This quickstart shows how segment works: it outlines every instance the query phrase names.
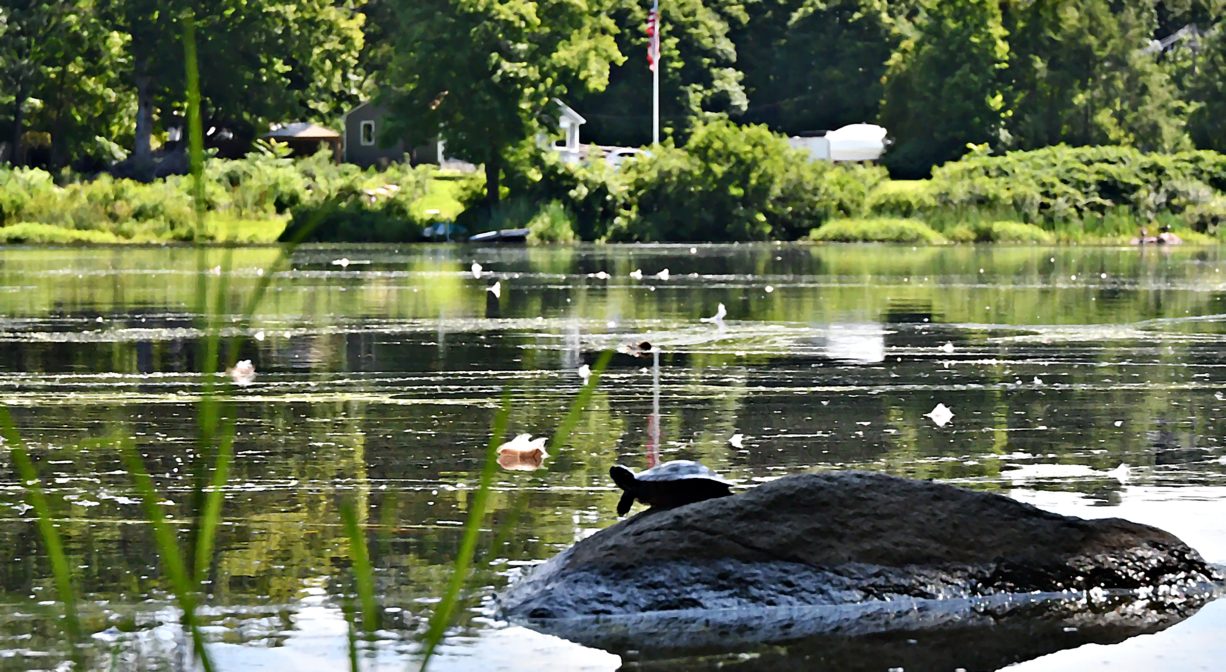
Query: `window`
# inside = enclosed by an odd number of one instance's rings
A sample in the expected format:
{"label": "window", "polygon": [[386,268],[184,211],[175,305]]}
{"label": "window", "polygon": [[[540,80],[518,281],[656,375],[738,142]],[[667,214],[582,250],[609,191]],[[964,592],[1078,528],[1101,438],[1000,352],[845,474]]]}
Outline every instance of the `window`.
{"label": "window", "polygon": [[360,121],[360,144],[363,146],[371,146],[375,144],[375,122],[372,120]]}

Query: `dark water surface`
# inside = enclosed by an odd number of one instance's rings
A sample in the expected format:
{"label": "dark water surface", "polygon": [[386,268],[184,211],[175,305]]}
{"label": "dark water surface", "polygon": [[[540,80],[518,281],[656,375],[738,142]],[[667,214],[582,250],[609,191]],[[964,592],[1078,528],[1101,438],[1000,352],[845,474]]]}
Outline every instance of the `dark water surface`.
{"label": "dark water surface", "polygon": [[[338,503],[355,497],[368,536],[385,623],[365,669],[404,669],[416,660],[430,610],[446,584],[501,389],[513,391],[512,432],[550,435],[582,383],[577,370],[601,349],[647,341],[659,347],[659,445],[652,436],[652,358],[617,355],[569,445],[554,446],[540,471],[499,471],[476,565],[476,589],[436,662],[437,669],[708,669],[722,664],[751,668],[761,651],[658,662],[593,650],[496,621],[487,599],[517,571],[614,522],[617,496],[606,474],[614,462],[642,469],[653,459],[698,459],[744,485],[801,471],[861,468],[997,491],[1058,512],[1093,517],[1120,516],[1169,529],[1215,563],[1226,563],[1226,449],[1222,441],[1226,386],[1226,264],[1219,249],[1096,249],[741,246],[545,248],[426,246],[304,250],[278,277],[238,351],[224,354],[227,364],[249,359],[257,372],[253,384],[236,388],[239,431],[206,618],[212,650],[222,670],[346,669],[346,626],[340,597],[350,590],[349,559]],[[0,402],[11,408],[58,505],[99,669],[175,669],[183,665],[186,645],[133,487],[115,450],[95,440],[119,433],[136,438],[172,513],[185,511],[200,376],[195,371],[197,256],[192,249],[60,249],[0,247]],[[0,448],[0,669],[55,668],[64,658],[50,569],[6,450]],[[1226,655],[1226,608],[1219,599],[1168,630],[1115,643],[1074,646],[1024,662],[1015,669],[1216,670]],[[919,636],[906,645],[864,649],[858,669],[922,668],[920,651],[974,644]],[[278,252],[259,248],[234,250],[228,277],[232,303],[239,306]],[[772,649],[771,657],[821,669],[822,656],[801,646]],[[940,402],[955,414],[945,427],[925,416]],[[722,324],[700,322],[722,303],[728,312]],[[222,264],[226,251],[210,249],[206,268]]]}

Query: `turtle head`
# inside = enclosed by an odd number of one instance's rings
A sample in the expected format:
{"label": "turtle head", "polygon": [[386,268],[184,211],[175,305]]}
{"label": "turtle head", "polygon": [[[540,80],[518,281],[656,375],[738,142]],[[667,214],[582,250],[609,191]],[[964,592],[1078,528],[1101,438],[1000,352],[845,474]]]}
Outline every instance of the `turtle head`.
{"label": "turtle head", "polygon": [[628,491],[633,490],[636,483],[635,475],[630,469],[621,465],[615,465],[610,468],[609,472],[612,479],[619,488]]}
{"label": "turtle head", "polygon": [[637,482],[634,473],[629,469],[621,465],[615,465],[610,468],[610,475],[618,487],[624,490],[624,494],[619,501],[617,511],[619,516],[623,516],[628,513],[636,497],[637,487]]}

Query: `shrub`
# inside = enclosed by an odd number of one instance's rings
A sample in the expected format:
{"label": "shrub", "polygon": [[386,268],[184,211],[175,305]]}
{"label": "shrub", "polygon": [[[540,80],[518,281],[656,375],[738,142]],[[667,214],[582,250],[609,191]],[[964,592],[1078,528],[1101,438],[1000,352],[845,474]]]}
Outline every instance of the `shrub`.
{"label": "shrub", "polygon": [[399,242],[414,241],[420,238],[423,226],[413,215],[411,209],[412,197],[388,186],[373,190],[344,189],[320,202],[305,203],[294,208],[289,222],[279,238],[280,241],[333,242]]}
{"label": "shrub", "polygon": [[919,220],[895,218],[875,218],[871,219],[847,219],[831,221],[809,232],[809,239],[816,242],[874,242],[938,244],[946,242],[941,235]]}
{"label": "shrub", "polygon": [[111,232],[92,230],[75,230],[49,224],[29,222],[21,222],[0,227],[0,243],[53,244],[102,244],[121,243],[126,241]]}
{"label": "shrub", "polygon": [[1043,244],[1051,244],[1056,240],[1054,235],[1036,226],[1021,222],[1004,220],[961,225],[945,231],[945,237],[954,242],[983,242]]}
{"label": "shrub", "polygon": [[1001,156],[973,154],[933,170],[932,185],[937,208],[955,209],[978,208],[1012,210],[1028,223],[1088,220],[1105,217],[1114,210],[1126,209],[1142,220],[1162,212],[1179,213],[1208,202],[1226,188],[1226,155],[1208,151],[1192,151],[1169,154],[1147,154],[1133,148],[1056,146],[1030,151],[1011,152]]}
{"label": "shrub", "polygon": [[868,214],[878,216],[888,216],[908,218],[919,216],[936,208],[936,202],[932,194],[931,184],[930,180],[889,180],[881,183],[869,193],[865,206]]}
{"label": "shrub", "polygon": [[541,243],[570,243],[576,240],[574,215],[563,205],[557,201],[552,201],[530,218],[527,224],[530,234],[530,241]]}
{"label": "shrub", "polygon": [[736,126],[726,121],[698,126],[683,148],[664,146],[653,150],[653,156],[626,165],[627,198],[632,207],[610,227],[608,238],[615,240],[660,241],[739,241],[796,238],[831,217],[861,214],[869,191],[886,177],[883,169],[872,167],[841,167],[810,160],[806,152],[790,148],[784,139],[761,126]]}
{"label": "shrub", "polygon": [[605,237],[610,227],[630,206],[623,173],[612,169],[598,156],[585,164],[565,163],[555,152],[541,150],[534,143],[515,148],[509,157],[507,185],[513,195],[538,203],[560,202],[572,215],[575,233],[584,240],[597,240]]}

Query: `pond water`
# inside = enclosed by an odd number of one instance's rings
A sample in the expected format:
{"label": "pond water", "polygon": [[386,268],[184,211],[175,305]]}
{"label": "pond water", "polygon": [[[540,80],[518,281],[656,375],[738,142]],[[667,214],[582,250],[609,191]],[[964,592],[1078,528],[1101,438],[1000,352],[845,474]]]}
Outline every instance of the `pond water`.
{"label": "pond water", "polygon": [[[497,621],[488,599],[516,573],[617,520],[610,464],[644,468],[654,460],[697,459],[744,485],[806,470],[870,469],[999,492],[1055,511],[1089,517],[1119,516],[1169,529],[1215,563],[1226,563],[1226,446],[1222,444],[1226,383],[1226,260],[1218,249],[1017,248],[740,245],[546,248],[447,246],[312,248],[297,251],[224,361],[252,360],[255,380],[233,390],[238,428],[205,621],[211,649],[222,670],[347,668],[344,599],[352,585],[340,503],[354,500],[367,534],[385,626],[363,657],[363,669],[404,669],[418,659],[427,618],[447,582],[502,390],[511,391],[511,433],[551,434],[583,383],[577,370],[604,349],[620,347],[572,437],[533,471],[499,470],[478,548],[473,585],[458,622],[431,665],[433,669],[700,669],[754,665],[754,651],[662,661],[593,650]],[[77,579],[96,669],[179,669],[187,650],[136,493],[108,436],[130,436],[142,451],[171,514],[186,511],[197,402],[205,380],[197,373],[195,295],[199,281],[226,279],[231,321],[279,252],[273,248],[198,251],[185,248],[103,249],[0,247],[0,402],[10,408],[48,486]],[[55,668],[65,657],[49,564],[5,447],[0,448],[0,669]],[[1016,667],[1023,670],[1217,669],[1226,652],[1226,609],[1220,599],[1167,630],[1109,645],[1091,644],[1051,652]],[[856,669],[914,668],[910,651],[951,644],[918,636],[907,645],[865,654]],[[822,667],[820,651],[772,649],[799,669]],[[660,350],[658,366],[629,347],[645,340]],[[926,415],[940,402],[954,414],[943,427]],[[724,304],[723,323],[702,321]]]}

